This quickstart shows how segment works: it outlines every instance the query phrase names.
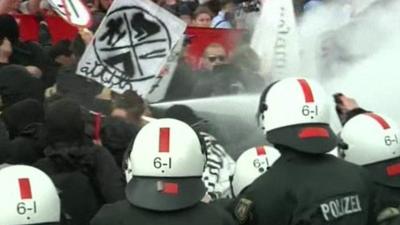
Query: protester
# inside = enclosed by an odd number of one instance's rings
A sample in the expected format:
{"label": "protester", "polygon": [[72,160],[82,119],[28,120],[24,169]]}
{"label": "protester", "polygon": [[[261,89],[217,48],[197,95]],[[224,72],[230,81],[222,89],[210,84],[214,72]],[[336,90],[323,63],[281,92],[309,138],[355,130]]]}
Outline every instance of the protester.
{"label": "protester", "polygon": [[[217,84],[226,83],[222,77],[224,76],[216,76],[215,72],[215,67],[222,65],[228,64],[228,57],[227,53],[225,49],[221,44],[215,43],[210,43],[205,49],[203,55],[200,62],[201,64],[202,70],[200,70],[196,76],[196,79],[193,85],[191,96],[195,98],[212,96],[217,85]],[[219,92],[224,91],[230,92],[230,90],[215,90]],[[235,72],[232,76],[233,76],[237,73]],[[227,74],[225,73],[219,73],[222,74]]]}
{"label": "protester", "polygon": [[44,135],[44,129],[43,125],[44,121],[44,113],[43,104],[33,99],[26,99],[16,103],[10,107],[6,108],[0,116],[4,122],[9,133],[10,140],[10,144],[7,149],[8,155],[6,162],[10,164],[20,164],[31,165],[44,156],[43,151],[46,146]]}
{"label": "protester", "polygon": [[122,166],[123,159],[125,151],[128,149],[130,143],[136,136],[140,128],[132,124],[128,123],[123,120],[119,118],[108,118],[105,122],[101,129],[101,139],[102,145],[108,149],[114,157],[115,160],[118,166]]}
{"label": "protester", "polygon": [[214,67],[212,73],[206,73],[199,76],[197,82],[193,88],[192,97],[207,97],[212,96],[231,95],[249,92],[250,88],[247,84],[241,70],[232,64],[226,64],[224,65],[218,65]]}
{"label": "protester", "polygon": [[234,0],[219,0],[221,9],[215,17],[213,18],[211,27],[216,28],[221,28],[230,29],[235,27],[234,17],[235,5],[233,1]]}
{"label": "protester", "polygon": [[[255,118],[245,115],[251,108],[245,109],[253,96],[246,93],[260,93],[273,77],[260,72],[260,58],[249,45],[256,17],[263,1],[267,7],[269,1],[247,0],[153,0],[158,6],[143,0],[81,0],[88,8],[92,16],[91,27],[76,26],[66,21],[87,11],[83,8],[68,7],[81,1],[60,1],[58,12],[49,7],[50,0],[0,0],[0,198],[0,225],[68,225],[159,224],[205,224],[338,225],[394,225],[400,220],[398,127],[389,117],[361,109],[355,100],[342,95],[336,97],[338,113],[344,128],[336,138],[329,125],[327,98],[321,87],[313,81],[305,78],[288,78],[270,85],[261,96],[257,118],[263,127],[265,139],[273,146],[256,147],[244,152],[235,163],[232,157],[240,154],[236,150],[264,144],[261,133],[255,136],[247,126]],[[297,20],[303,12],[312,13],[315,7],[331,1],[317,0],[293,0]],[[279,25],[283,37],[285,24],[292,15],[281,7]],[[178,39],[183,39],[185,43],[180,56],[169,53],[170,49],[179,49]],[[113,12],[109,11],[114,1],[121,1],[129,10],[123,6]],[[198,105],[202,105],[196,113],[186,105]],[[165,16],[160,6],[176,16]],[[340,160],[329,154],[338,149]],[[284,41],[291,43],[289,39],[277,39],[276,47]],[[213,124],[209,121],[227,123],[222,130],[220,124]],[[386,5],[388,1],[376,1],[377,6]],[[364,0],[345,2],[344,7]],[[328,61],[323,59],[325,68],[332,68]],[[356,61],[343,56],[341,62]],[[98,35],[109,38],[108,45]],[[232,98],[218,97],[224,95],[239,95]],[[21,165],[34,165],[42,171]],[[222,103],[208,105],[208,100]],[[188,27],[183,35],[184,26],[180,18]],[[301,46],[305,54],[308,46]],[[151,111],[152,103],[158,106]],[[229,105],[233,98],[236,105]]]}
{"label": "protester", "polygon": [[247,92],[257,93],[261,92],[264,87],[266,82],[264,80],[260,71],[260,60],[258,56],[252,48],[248,45],[245,44],[240,46],[235,49],[232,55],[231,63],[236,66],[237,70],[242,76],[242,80],[246,87]]}
{"label": "protester", "polygon": [[45,126],[47,130],[47,139],[48,145],[44,151],[45,158],[40,160],[33,165],[44,171],[52,178],[56,185],[64,194],[61,198],[66,210],[71,216],[75,224],[87,224],[102,204],[115,202],[124,198],[123,191],[124,184],[121,171],[116,164],[111,154],[104,148],[94,145],[84,132],[84,121],[82,116],[82,112],[79,105],[70,100],[61,99],[50,104],[46,112],[45,122]]}
{"label": "protester", "polygon": [[54,72],[50,66],[49,68],[49,58],[45,51],[39,44],[32,42],[24,42],[20,40],[20,33],[19,29],[18,24],[15,18],[10,15],[0,15],[0,37],[5,37],[11,42],[12,48],[12,54],[9,59],[9,64],[16,64],[24,66],[30,66],[30,71],[35,73],[35,75],[42,74],[42,80],[44,85],[48,86],[52,85],[46,82],[51,76],[55,76]]}
{"label": "protester", "polygon": [[204,6],[199,6],[194,12],[192,26],[197,27],[211,27],[211,21],[213,17],[211,10]]}
{"label": "protester", "polygon": [[193,18],[193,13],[189,6],[183,4],[179,6],[178,10],[179,18],[185,22],[188,26],[191,25]]}
{"label": "protester", "polygon": [[228,56],[226,51],[224,47],[220,44],[216,43],[210,43],[204,50],[202,60],[202,66],[204,69],[211,70],[215,67],[213,66],[219,65],[226,64],[228,60]]}
{"label": "protester", "polygon": [[112,100],[112,109],[111,116],[123,119],[125,121],[138,127],[143,127],[148,121],[143,116],[151,116],[150,110],[146,102],[134,91],[127,91],[122,94],[113,93]]}
{"label": "protester", "polygon": [[29,98],[37,99],[40,103],[44,101],[44,87],[43,83],[39,80],[31,76],[25,67],[18,65],[9,65],[1,68],[0,71],[0,95],[2,99],[2,107],[3,109],[12,105],[20,101]]}

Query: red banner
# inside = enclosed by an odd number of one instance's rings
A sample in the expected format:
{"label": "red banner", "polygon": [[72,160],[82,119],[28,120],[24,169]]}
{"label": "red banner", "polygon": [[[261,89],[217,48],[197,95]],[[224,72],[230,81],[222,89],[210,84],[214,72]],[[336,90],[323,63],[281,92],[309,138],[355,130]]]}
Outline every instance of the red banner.
{"label": "red banner", "polygon": [[[60,41],[65,39],[72,40],[76,37],[78,30],[77,28],[71,25],[66,22],[61,18],[57,16],[48,16],[44,19],[47,24],[52,40],[52,44],[55,44]],[[39,22],[34,15],[14,15],[19,25],[20,31],[20,39],[23,41],[32,41],[37,42],[39,39]]]}
{"label": "red banner", "polygon": [[20,39],[23,41],[32,41],[37,42],[39,38],[39,24],[35,16],[27,15],[13,15],[16,20],[19,26]]}
{"label": "red banner", "polygon": [[78,32],[78,29],[74,26],[71,25],[65,21],[60,17],[56,16],[49,16],[44,20],[47,22],[50,34],[52,38],[52,44],[54,44],[62,40],[73,40],[76,36]]}
{"label": "red banner", "polygon": [[[244,30],[222,29],[188,27],[185,33],[189,37],[190,43],[187,48],[186,57],[186,61],[195,69],[199,69],[200,64],[200,60],[206,47],[212,43],[217,43],[223,45],[229,56],[235,48],[245,32]],[[77,28],[64,21],[63,19],[57,16],[47,16],[45,20],[48,26],[53,45],[62,40],[73,40],[76,36],[78,31]],[[15,17],[17,20],[20,27],[20,37],[22,41],[38,41],[39,37],[39,24],[35,16],[27,15],[16,15]]]}

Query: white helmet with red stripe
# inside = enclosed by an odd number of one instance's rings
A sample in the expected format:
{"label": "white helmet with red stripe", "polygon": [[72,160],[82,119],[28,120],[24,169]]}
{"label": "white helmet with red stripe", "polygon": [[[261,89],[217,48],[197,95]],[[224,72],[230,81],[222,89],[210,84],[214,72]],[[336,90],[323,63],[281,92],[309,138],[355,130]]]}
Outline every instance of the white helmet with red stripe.
{"label": "white helmet with red stripe", "polygon": [[199,137],[189,125],[178,120],[172,119],[161,119],[152,121],[142,128],[135,138],[127,164],[131,167],[131,173],[132,177],[126,189],[127,198],[133,205],[147,209],[164,211],[175,210],[188,207],[198,203],[205,194],[206,190],[201,179],[205,163],[205,157]]}
{"label": "white helmet with red stripe", "polygon": [[400,155],[400,131],[395,121],[385,116],[375,113],[363,113],[352,118],[345,124],[341,132],[341,138],[347,145],[348,150],[341,150],[340,155],[346,160],[359,165],[367,165],[391,159],[398,158]]}
{"label": "white helmet with red stripe", "polygon": [[59,222],[61,213],[60,200],[56,188],[48,176],[40,170],[29,166],[18,165],[16,166],[10,166],[0,170],[0,213],[1,211],[0,222],[1,225],[23,225],[30,224],[53,223]]}
{"label": "white helmet with red stripe", "polygon": [[247,187],[255,180],[269,169],[272,165],[280,156],[279,151],[272,147],[268,146],[261,146],[259,147],[251,148],[242,153],[236,162],[235,172],[232,179],[232,191],[235,197],[237,196]]}
{"label": "white helmet with red stripe", "polygon": [[290,147],[296,150],[311,153],[324,153],[333,149],[337,143],[337,138],[329,126],[330,120],[330,99],[321,86],[315,81],[305,78],[287,78],[269,85],[261,96],[259,107],[259,116],[265,133],[269,142]]}

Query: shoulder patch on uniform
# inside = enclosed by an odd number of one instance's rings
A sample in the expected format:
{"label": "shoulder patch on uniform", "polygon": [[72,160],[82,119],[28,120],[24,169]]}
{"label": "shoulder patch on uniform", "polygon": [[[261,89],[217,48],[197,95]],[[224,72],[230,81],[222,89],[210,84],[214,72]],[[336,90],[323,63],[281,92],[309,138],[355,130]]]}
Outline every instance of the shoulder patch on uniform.
{"label": "shoulder patch on uniform", "polygon": [[245,223],[249,220],[251,212],[251,209],[253,205],[253,201],[250,200],[245,198],[241,198],[235,207],[234,212],[235,217],[236,217],[240,224],[244,224]]}
{"label": "shoulder patch on uniform", "polygon": [[377,218],[377,222],[379,223],[383,223],[385,221],[390,220],[396,217],[400,216],[400,210],[398,208],[388,207],[390,208],[386,208],[380,212]]}

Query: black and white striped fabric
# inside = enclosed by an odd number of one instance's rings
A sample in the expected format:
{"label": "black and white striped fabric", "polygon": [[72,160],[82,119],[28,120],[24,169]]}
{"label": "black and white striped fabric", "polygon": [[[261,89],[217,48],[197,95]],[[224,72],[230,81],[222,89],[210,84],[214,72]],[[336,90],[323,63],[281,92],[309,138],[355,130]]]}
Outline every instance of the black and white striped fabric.
{"label": "black and white striped fabric", "polygon": [[223,146],[219,144],[216,138],[209,134],[205,132],[200,132],[200,136],[204,140],[207,150],[207,160],[202,179],[207,189],[208,194],[211,200],[222,198],[231,198],[232,194],[230,188],[230,176],[232,176],[234,172],[235,166],[235,162],[225,150]]}

